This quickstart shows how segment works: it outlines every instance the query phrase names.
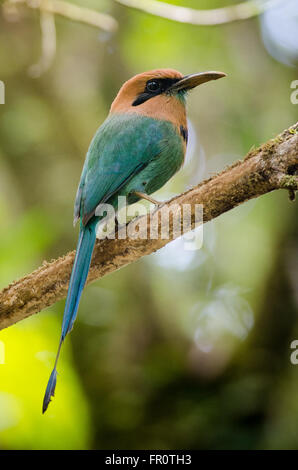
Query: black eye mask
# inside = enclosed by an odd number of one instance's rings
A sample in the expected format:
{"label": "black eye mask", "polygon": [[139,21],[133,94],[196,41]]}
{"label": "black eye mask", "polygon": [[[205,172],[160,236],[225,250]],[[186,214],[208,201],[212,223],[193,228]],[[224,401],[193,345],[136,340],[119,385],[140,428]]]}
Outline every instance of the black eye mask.
{"label": "black eye mask", "polygon": [[161,79],[152,79],[147,81],[146,86],[144,92],[140,93],[137,97],[132,104],[132,106],[137,106],[154,97],[166,92],[168,88],[169,88],[175,83],[179,81],[179,79],[177,78],[165,78]]}

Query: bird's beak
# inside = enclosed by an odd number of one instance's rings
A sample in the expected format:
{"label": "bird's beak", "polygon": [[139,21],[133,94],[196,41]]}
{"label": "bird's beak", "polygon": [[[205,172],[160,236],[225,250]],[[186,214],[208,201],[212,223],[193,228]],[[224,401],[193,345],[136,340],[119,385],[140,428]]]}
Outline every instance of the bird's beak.
{"label": "bird's beak", "polygon": [[222,72],[208,71],[209,72],[204,72],[185,76],[173,85],[167,90],[168,92],[184,90],[189,90],[199,85],[209,81],[218,79],[226,76],[226,74]]}

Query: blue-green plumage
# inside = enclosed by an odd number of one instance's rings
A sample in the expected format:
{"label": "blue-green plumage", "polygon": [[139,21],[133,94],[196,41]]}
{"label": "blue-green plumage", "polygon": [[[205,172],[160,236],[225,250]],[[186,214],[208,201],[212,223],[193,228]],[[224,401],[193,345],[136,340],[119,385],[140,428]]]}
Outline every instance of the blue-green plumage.
{"label": "blue-green plumage", "polygon": [[223,77],[225,74],[218,72],[208,72],[184,76],[180,72],[170,69],[159,69],[137,75],[124,84],[112,104],[109,116],[96,133],[89,147],[82,173],[75,202],[74,221],[80,220],[80,233],[65,306],[61,336],[55,363],[47,386],[43,404],[43,413],[46,409],[55,390],[57,374],[56,367],[63,341],[73,325],[76,316],[81,295],[87,278],[96,237],[97,225],[100,219],[95,214],[98,204],[109,203],[117,210],[118,196],[126,196],[128,204],[134,203],[141,197],[145,197],[162,187],[178,170],[183,162],[187,139],[187,129],[185,105],[186,92],[200,84]]}
{"label": "blue-green plumage", "polygon": [[75,203],[75,218],[82,218],[84,223],[92,217],[98,204],[116,199],[112,196],[128,195],[135,190],[150,194],[160,188],[180,167],[183,162],[184,153],[182,139],[171,122],[158,120],[132,113],[110,115],[95,134],[88,151]]}
{"label": "blue-green plumage", "polygon": [[140,199],[134,195],[135,191],[150,194],[164,185],[177,171],[183,162],[184,150],[181,136],[171,122],[159,120],[131,113],[110,115],[95,134],[88,151],[77,193],[75,204],[75,221],[80,218],[80,233],[65,306],[60,343],[54,367],[48,383],[43,403],[43,413],[46,409],[55,390],[57,373],[56,368],[61,346],[67,334],[71,329],[75,320],[82,291],[87,278],[96,237],[96,230],[99,218],[94,215],[98,205],[102,203],[110,203],[117,209],[118,195],[127,196],[128,205]]}

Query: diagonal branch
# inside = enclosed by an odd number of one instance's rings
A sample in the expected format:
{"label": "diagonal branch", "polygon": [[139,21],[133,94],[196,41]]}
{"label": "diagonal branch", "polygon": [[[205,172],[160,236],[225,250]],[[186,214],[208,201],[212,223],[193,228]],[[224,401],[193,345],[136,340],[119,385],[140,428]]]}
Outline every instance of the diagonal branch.
{"label": "diagonal branch", "polygon": [[[285,189],[289,191],[291,199],[298,188],[298,122],[296,124],[257,149],[252,151],[241,161],[237,162],[219,174],[165,203],[164,206],[169,206],[174,203],[179,205],[190,204],[192,208],[192,225],[187,231],[195,227],[195,204],[203,204],[203,222],[207,222],[246,201],[277,189]],[[0,329],[7,327],[53,304],[66,296],[74,255],[74,251],[50,263],[45,263],[40,268],[23,278],[11,284],[0,292]],[[114,239],[97,240],[88,277],[88,282],[98,279],[161,248],[174,238],[173,223],[170,217],[170,239],[164,239],[160,237],[156,239]],[[150,231],[150,215],[146,215],[138,220],[147,222],[147,230]],[[156,213],[163,209],[158,207]]]}

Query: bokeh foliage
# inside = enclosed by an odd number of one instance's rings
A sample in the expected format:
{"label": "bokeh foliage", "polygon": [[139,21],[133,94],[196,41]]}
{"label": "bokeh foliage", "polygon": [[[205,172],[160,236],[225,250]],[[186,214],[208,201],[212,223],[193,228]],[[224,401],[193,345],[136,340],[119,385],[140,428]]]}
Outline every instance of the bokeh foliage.
{"label": "bokeh foliage", "polygon": [[[65,344],[60,362],[56,396],[46,415],[41,415],[42,398],[57,346],[64,302],[1,332],[0,340],[5,347],[5,363],[0,365],[0,449],[97,448],[196,448],[200,449],[243,448],[298,448],[298,406],[296,397],[298,369],[290,363],[290,342],[298,337],[297,204],[290,203],[285,192],[280,191],[249,202],[205,226],[203,248],[195,251],[185,251],[181,240],[171,243],[161,251],[103,279],[86,288],[74,330]],[[205,86],[189,95],[190,143],[186,167],[155,196],[161,200],[181,191],[245,155],[252,146],[264,142],[295,122],[298,108],[290,102],[291,83],[297,76],[297,70],[273,59],[263,46],[260,18],[216,27],[201,27],[175,23],[122,7],[111,2],[90,0],[83,5],[101,9],[114,15],[120,23],[118,34],[110,35],[88,26],[57,17],[57,53],[51,69],[37,80],[29,76],[27,67],[37,62],[40,51],[40,32],[37,12],[25,10],[20,22],[10,23],[0,16],[0,79],[6,83],[6,105],[0,105],[0,287],[40,266],[43,260],[57,257],[75,247],[77,231],[72,228],[73,201],[87,147],[96,129],[106,116],[112,99],[122,83],[136,73],[153,68],[172,67],[187,73],[212,69],[225,71],[229,78]],[[190,0],[169,2],[196,8],[210,8],[236,3],[231,1]]]}

